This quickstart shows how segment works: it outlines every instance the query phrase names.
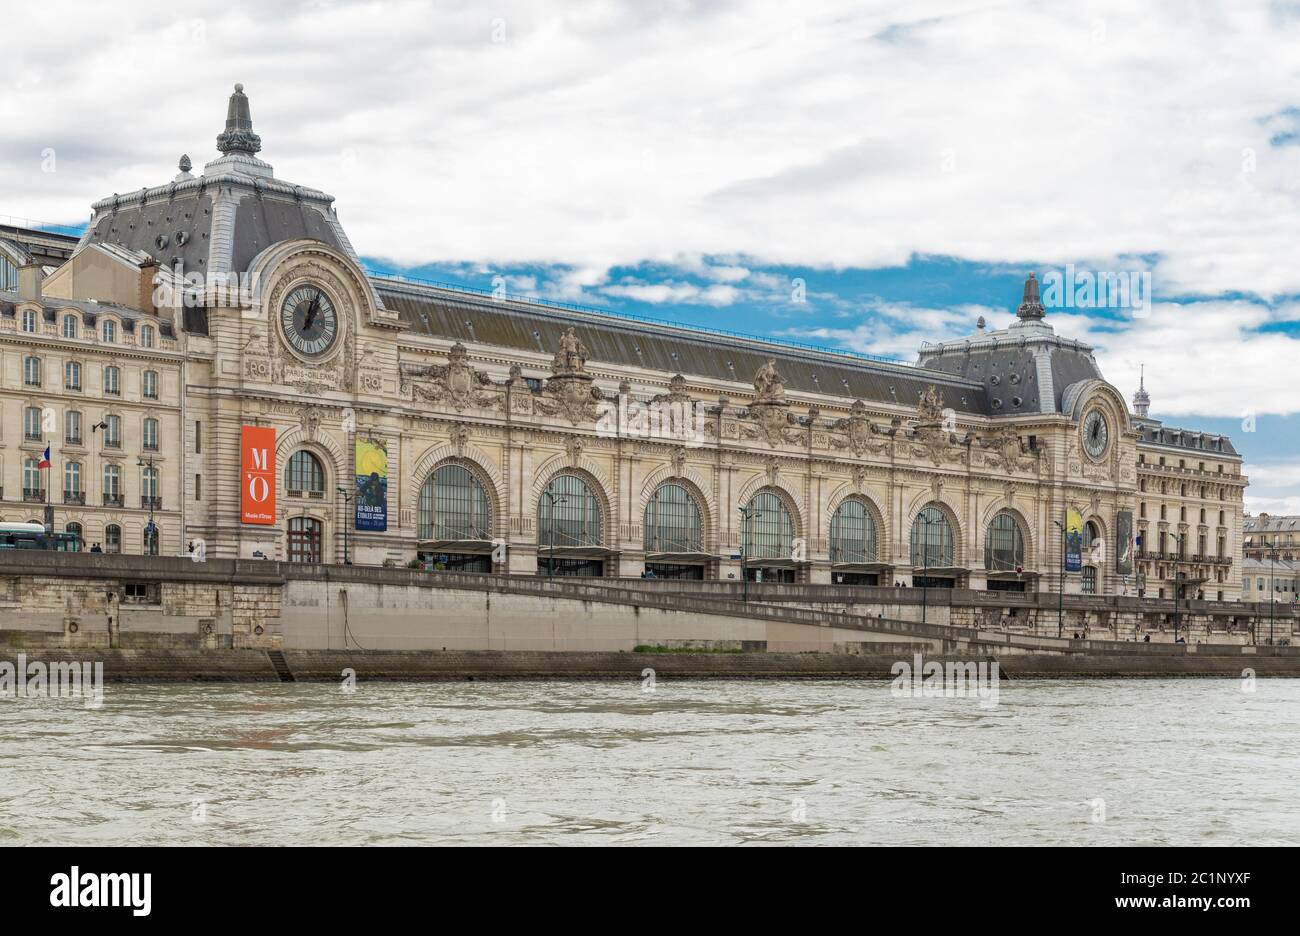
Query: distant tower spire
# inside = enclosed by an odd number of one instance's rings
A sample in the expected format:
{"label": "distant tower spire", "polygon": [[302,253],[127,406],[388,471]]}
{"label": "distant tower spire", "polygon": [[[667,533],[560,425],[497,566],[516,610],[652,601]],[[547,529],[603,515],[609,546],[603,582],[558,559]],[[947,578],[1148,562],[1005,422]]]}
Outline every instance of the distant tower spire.
{"label": "distant tower spire", "polygon": [[1039,283],[1032,271],[1025,282],[1022,301],[1018,309],[1017,314],[1020,319],[1025,321],[1032,320],[1040,320],[1044,318],[1045,310],[1040,298]]}
{"label": "distant tower spire", "polygon": [[261,150],[261,138],[254,132],[248,98],[244,93],[242,84],[237,83],[229,100],[225,129],[217,138],[217,147],[222,154],[241,153],[252,156]]}
{"label": "distant tower spire", "polygon": [[1149,394],[1146,392],[1144,384],[1144,365],[1140,365],[1140,385],[1139,389],[1135,394],[1132,401],[1135,414],[1139,417],[1143,418],[1147,418],[1151,400]]}

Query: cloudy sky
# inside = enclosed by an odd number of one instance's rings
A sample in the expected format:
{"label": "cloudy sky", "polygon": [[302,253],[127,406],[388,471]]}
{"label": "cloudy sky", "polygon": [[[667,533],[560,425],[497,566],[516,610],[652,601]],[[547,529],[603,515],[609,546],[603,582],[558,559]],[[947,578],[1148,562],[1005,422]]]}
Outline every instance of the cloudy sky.
{"label": "cloudy sky", "polygon": [[1104,374],[1130,395],[1144,363],[1155,415],[1174,423],[1231,434],[1248,457],[1251,509],[1300,512],[1300,387],[1295,364],[1300,341],[1300,64],[1300,4],[1258,2],[837,2],[627,2],[347,3],[132,3],[129,18],[115,4],[49,2],[6,9],[6,63],[0,82],[0,214],[70,225],[84,224],[92,199],[169,180],[183,151],[199,165],[211,158],[232,83],[245,83],[264,150],[279,177],[330,191],[356,248],[373,268],[490,289],[497,277],[514,293],[914,361],[917,344],[968,333],[979,315],[1004,325],[1028,269],[1149,273],[1155,302],[1145,310],[1057,308],[1049,318],[1061,333],[1095,343]]}

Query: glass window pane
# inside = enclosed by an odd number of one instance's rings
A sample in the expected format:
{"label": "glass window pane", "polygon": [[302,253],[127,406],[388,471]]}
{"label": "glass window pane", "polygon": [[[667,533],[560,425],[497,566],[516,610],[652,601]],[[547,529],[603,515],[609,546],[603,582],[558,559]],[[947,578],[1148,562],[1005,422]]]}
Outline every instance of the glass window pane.
{"label": "glass window pane", "polygon": [[644,520],[644,549],[653,553],[666,552],[698,553],[703,551],[702,513],[698,504],[683,485],[672,483],[664,483],[654,492],[646,506]]}

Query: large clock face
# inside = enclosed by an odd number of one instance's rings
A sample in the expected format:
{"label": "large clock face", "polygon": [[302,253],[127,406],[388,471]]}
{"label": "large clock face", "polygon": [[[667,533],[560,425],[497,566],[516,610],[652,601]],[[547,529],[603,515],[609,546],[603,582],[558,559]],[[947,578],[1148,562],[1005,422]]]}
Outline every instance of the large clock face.
{"label": "large clock face", "polygon": [[1086,415],[1083,425],[1083,443],[1088,454],[1094,458],[1101,458],[1107,449],[1108,439],[1108,426],[1105,418],[1101,411],[1094,409]]}
{"label": "large clock face", "polygon": [[311,285],[301,285],[292,290],[284,300],[280,314],[282,327],[287,340],[296,351],[304,356],[314,358],[324,357],[334,345],[338,337],[338,321],[336,312],[329,297],[320,289]]}

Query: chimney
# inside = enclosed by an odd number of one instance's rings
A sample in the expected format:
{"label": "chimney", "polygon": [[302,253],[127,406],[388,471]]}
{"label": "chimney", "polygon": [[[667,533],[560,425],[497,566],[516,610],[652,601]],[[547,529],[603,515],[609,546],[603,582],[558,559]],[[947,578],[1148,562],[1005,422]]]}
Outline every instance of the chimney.
{"label": "chimney", "polygon": [[144,312],[158,312],[154,301],[155,291],[155,278],[159,270],[159,260],[149,257],[141,262],[139,272],[139,293],[137,305],[138,310]]}
{"label": "chimney", "polygon": [[43,273],[40,265],[34,263],[25,264],[19,268],[18,292],[21,299],[40,302],[42,296],[42,287]]}

